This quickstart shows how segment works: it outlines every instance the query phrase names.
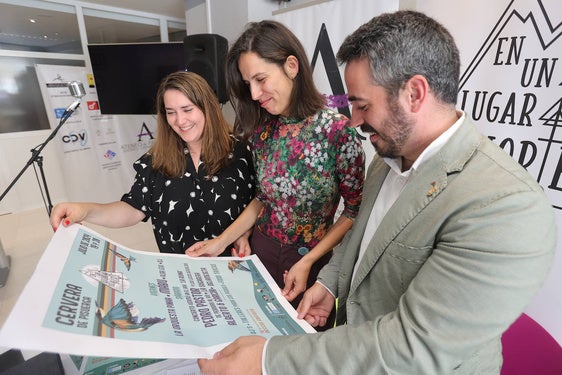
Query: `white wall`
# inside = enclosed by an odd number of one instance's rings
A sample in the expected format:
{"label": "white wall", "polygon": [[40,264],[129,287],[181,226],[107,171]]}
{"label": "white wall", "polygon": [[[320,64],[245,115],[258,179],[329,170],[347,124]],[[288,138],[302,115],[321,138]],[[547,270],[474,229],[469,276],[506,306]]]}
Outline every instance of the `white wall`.
{"label": "white wall", "polygon": [[208,27],[208,13],[206,4],[206,0],[186,0],[186,31],[187,35],[190,35],[209,32]]}

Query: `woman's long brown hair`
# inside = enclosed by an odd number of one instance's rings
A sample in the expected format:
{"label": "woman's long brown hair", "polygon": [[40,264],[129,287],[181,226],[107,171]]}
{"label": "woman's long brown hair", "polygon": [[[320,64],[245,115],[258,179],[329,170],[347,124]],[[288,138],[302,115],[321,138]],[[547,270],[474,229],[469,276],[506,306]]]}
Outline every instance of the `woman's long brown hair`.
{"label": "woman's long brown hair", "polygon": [[157,134],[156,139],[149,151],[152,156],[152,167],[169,177],[179,177],[186,172],[187,163],[184,151],[186,146],[183,140],[178,136],[167,122],[164,98],[164,93],[169,90],[177,90],[187,96],[189,100],[203,112],[205,119],[205,125],[202,136],[202,143],[201,158],[205,164],[206,170],[209,176],[216,174],[230,162],[229,156],[233,150],[234,141],[231,135],[231,127],[223,115],[218,99],[207,82],[200,76],[192,72],[179,71],[170,74],[162,80],[158,90],[156,99],[157,111]]}

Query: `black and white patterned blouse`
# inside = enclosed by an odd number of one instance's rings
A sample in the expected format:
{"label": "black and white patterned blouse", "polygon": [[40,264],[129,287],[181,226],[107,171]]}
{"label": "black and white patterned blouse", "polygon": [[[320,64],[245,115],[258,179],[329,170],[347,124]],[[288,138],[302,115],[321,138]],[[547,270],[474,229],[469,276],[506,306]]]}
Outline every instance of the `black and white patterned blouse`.
{"label": "black and white patterned blouse", "polygon": [[[196,242],[218,236],[232,223],[254,197],[255,189],[255,173],[249,143],[236,140],[233,153],[229,156],[234,160],[228,166],[212,177],[208,179],[204,162],[201,161],[197,172],[188,152],[187,172],[179,178],[169,178],[152,169],[152,156],[146,153],[133,164],[136,174],[135,181],[129,192],[120,199],[145,213],[144,222],[150,217],[159,251],[165,253],[184,253],[189,246]],[[224,255],[230,255],[230,247],[225,250]]]}

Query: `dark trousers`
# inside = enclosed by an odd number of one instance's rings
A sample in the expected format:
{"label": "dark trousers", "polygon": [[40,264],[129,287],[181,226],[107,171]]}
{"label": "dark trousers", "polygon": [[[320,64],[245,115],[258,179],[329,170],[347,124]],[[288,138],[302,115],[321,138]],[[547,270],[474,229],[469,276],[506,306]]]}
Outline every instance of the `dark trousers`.
{"label": "dark trousers", "polygon": [[[287,245],[283,245],[265,235],[255,226],[250,241],[252,253],[256,254],[259,258],[280,288],[283,289],[285,284],[283,276],[284,272],[288,270],[304,256],[298,253],[299,246]],[[330,251],[314,263],[311,267],[307,282],[307,289],[315,283],[319,272],[323,266],[327,264],[332,256],[332,252]],[[292,306],[296,309],[303,297],[303,292],[291,302]],[[317,330],[323,330],[329,327],[333,324],[330,320],[324,327]]]}

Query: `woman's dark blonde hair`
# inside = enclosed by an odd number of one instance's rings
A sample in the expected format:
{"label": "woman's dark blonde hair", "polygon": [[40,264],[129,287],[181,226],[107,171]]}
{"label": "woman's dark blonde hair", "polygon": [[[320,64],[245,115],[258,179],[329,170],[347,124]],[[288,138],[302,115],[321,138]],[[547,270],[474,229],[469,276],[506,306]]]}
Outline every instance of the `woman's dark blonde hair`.
{"label": "woman's dark blonde hair", "polygon": [[252,99],[249,87],[244,81],[238,68],[238,60],[243,53],[254,52],[266,61],[282,67],[290,55],[294,56],[298,59],[299,71],[295,78],[288,109],[290,117],[302,119],[314,114],[325,106],[325,99],[315,86],[313,78],[312,69],[303,46],[295,35],[285,26],[277,21],[265,20],[260,22],[253,22],[248,24],[245,30],[232,46],[227,54],[226,69],[226,77],[228,94],[236,113],[234,128],[236,134],[246,138],[251,134],[256,126],[277,117],[270,114]]}
{"label": "woman's dark blonde hair", "polygon": [[152,155],[152,167],[169,177],[180,177],[187,171],[187,162],[184,150],[186,146],[184,141],[178,136],[167,122],[164,98],[164,93],[169,90],[177,90],[187,96],[190,101],[204,113],[205,125],[202,135],[202,143],[201,158],[205,164],[206,171],[209,176],[214,175],[229,163],[229,156],[233,150],[234,141],[231,135],[231,126],[224,117],[216,95],[206,81],[200,76],[191,72],[179,71],[170,74],[162,80],[158,90],[156,99],[157,113],[157,134],[156,139],[148,152]]}

